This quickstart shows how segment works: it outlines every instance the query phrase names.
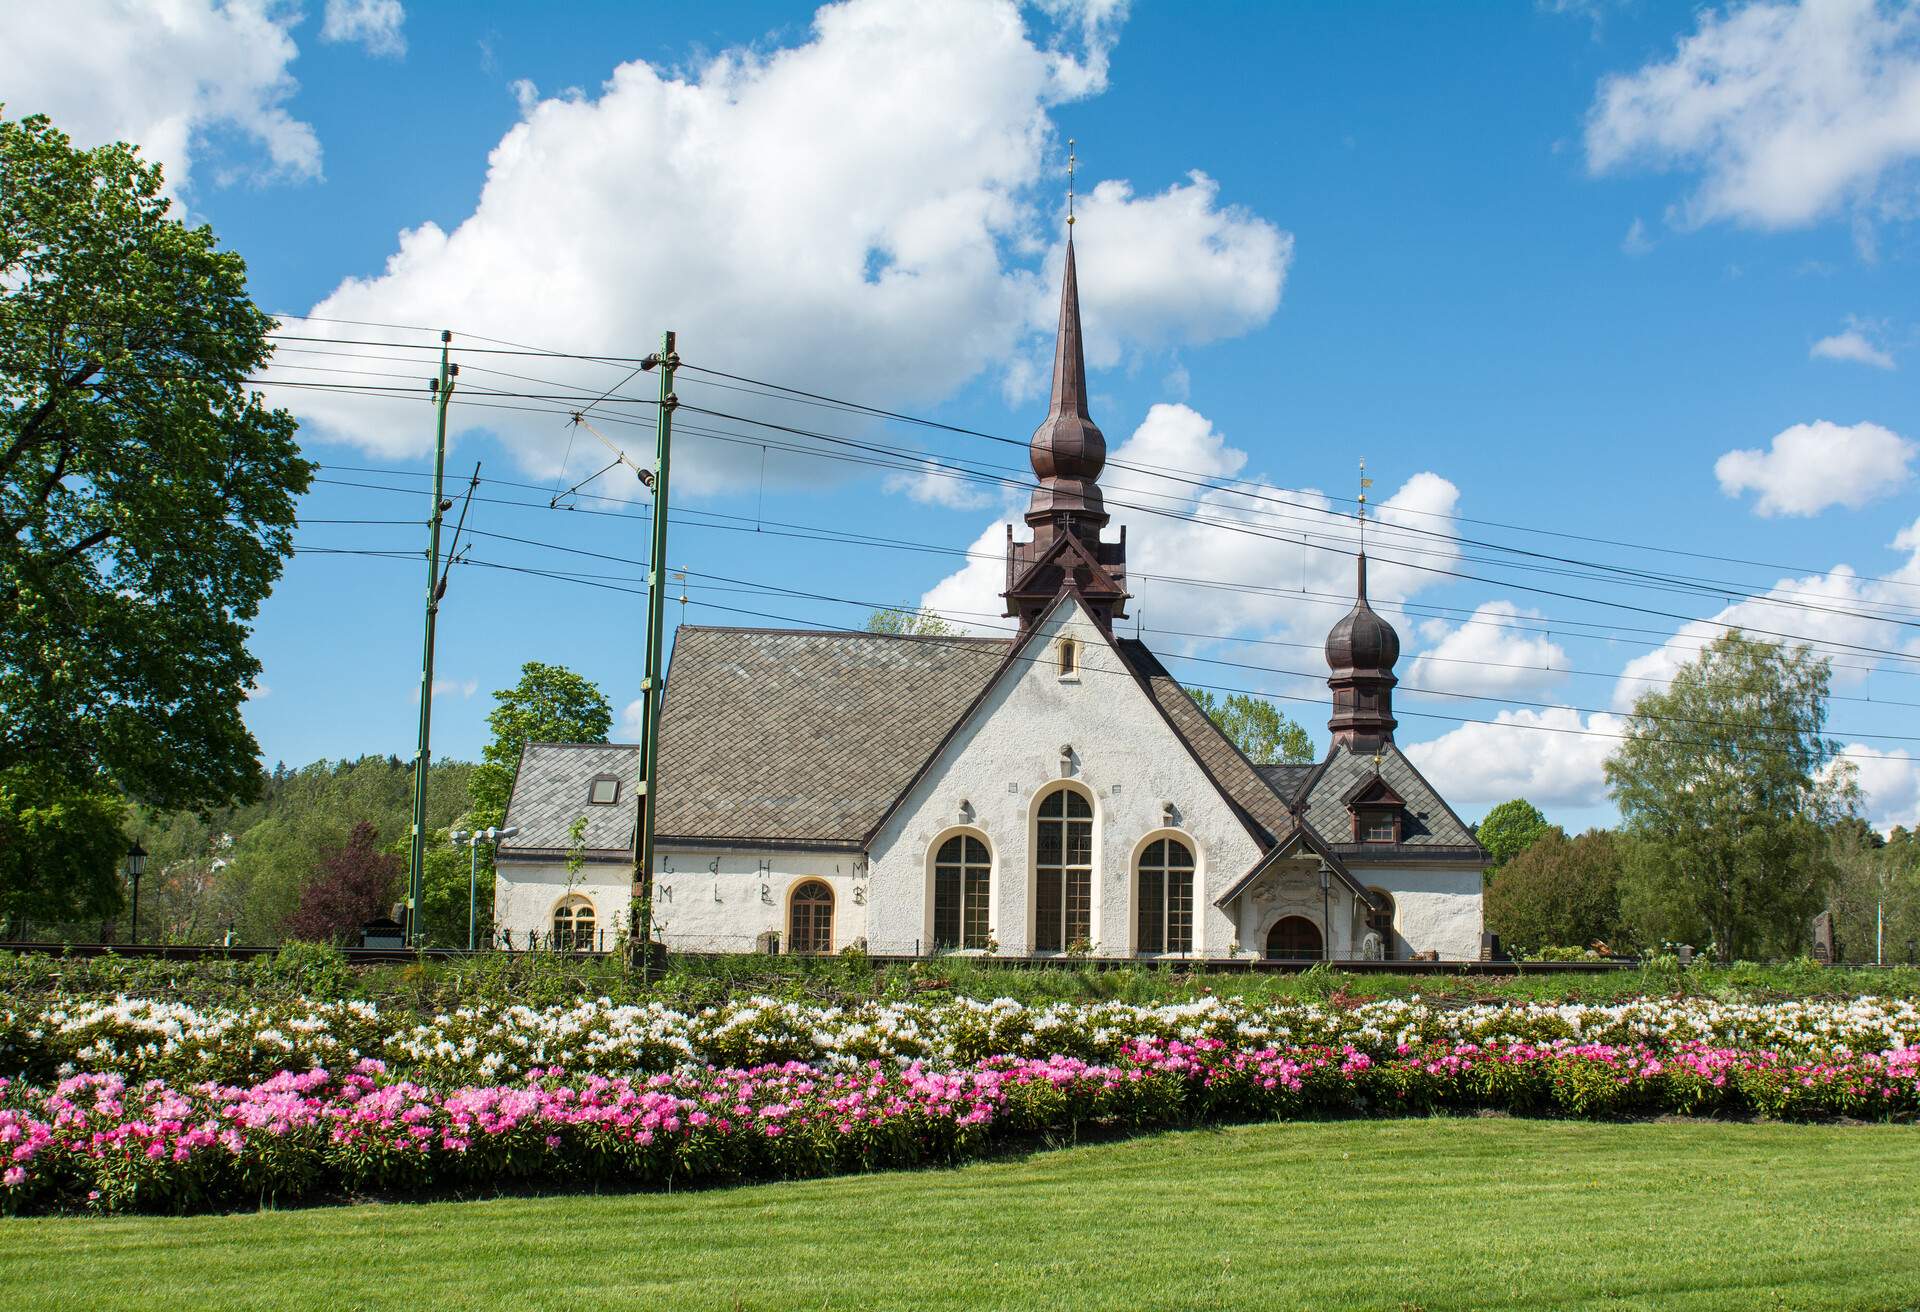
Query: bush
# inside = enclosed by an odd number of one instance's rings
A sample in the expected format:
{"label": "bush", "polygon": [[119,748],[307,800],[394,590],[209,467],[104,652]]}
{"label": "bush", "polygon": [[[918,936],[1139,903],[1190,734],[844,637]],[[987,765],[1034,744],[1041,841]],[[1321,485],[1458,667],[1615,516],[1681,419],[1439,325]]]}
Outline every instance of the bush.
{"label": "bush", "polygon": [[1549,945],[1588,945],[1601,940],[1617,948],[1622,940],[1619,882],[1627,841],[1612,831],[1594,830],[1571,840],[1557,830],[1547,830],[1497,872],[1485,894],[1486,927],[1518,951],[1536,950]]}

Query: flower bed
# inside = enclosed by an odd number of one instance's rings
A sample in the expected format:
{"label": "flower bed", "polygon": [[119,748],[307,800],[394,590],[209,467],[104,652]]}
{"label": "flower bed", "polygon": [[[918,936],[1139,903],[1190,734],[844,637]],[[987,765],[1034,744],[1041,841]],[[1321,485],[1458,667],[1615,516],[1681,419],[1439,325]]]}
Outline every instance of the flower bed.
{"label": "flower bed", "polygon": [[7,1210],[181,1210],[377,1193],[489,1191],[505,1187],[700,1184],[959,1162],[1033,1139],[1283,1117],[1485,1109],[1586,1116],[1666,1113],[1909,1119],[1920,1109],[1920,1047],[1812,1060],[1690,1042],[1663,1048],[1578,1041],[1422,1044],[1377,1057],[1350,1045],[1231,1046],[1218,1040],[1121,1040],[1111,1061],[999,1055],[947,1070],[872,1061],[831,1071],[795,1062],[749,1068],[685,1066],[639,1079],[538,1068],[516,1083],[438,1088],[395,1076],[369,1058],[339,1076],[322,1069],[283,1072],[250,1084],[133,1082],[110,1072],[72,1075],[50,1086],[0,1080],[0,1205]]}
{"label": "flower bed", "polygon": [[1134,1040],[1215,1041],[1237,1049],[1349,1046],[1379,1059],[1406,1045],[1590,1043],[1667,1049],[1687,1044],[1830,1058],[1920,1045],[1920,1009],[1912,1000],[1868,998],[1759,1004],[1650,997],[1612,1005],[1514,1003],[1449,1009],[1411,1000],[1374,1001],[1350,1007],[1209,997],[1195,1002],[1155,1006],[1108,1003],[1031,1007],[1007,1000],[818,1007],[756,998],[698,1011],[597,1001],[545,1008],[481,1006],[427,1014],[355,1002],[196,1008],[146,998],[0,1006],[0,1072],[44,1083],[75,1072],[114,1072],[131,1079],[252,1083],[284,1070],[347,1070],[369,1057],[397,1073],[440,1086],[518,1081],[533,1070],[559,1066],[576,1073],[631,1076],[693,1066],[751,1067],[797,1061],[832,1070],[852,1070],[876,1060],[894,1069],[916,1062],[942,1069],[966,1068],[994,1055],[1113,1062]]}

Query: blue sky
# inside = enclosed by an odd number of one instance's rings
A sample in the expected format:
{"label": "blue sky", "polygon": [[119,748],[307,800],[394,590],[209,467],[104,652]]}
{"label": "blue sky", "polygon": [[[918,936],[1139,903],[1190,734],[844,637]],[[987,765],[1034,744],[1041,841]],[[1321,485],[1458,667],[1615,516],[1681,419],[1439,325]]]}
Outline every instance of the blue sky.
{"label": "blue sky", "polygon": [[[137,6],[102,5],[93,45],[57,39],[52,14],[0,17],[0,95],[11,115],[42,108],[83,138],[132,137],[167,162],[179,202],[248,259],[256,297],[271,310],[407,325],[385,329],[287,319],[312,354],[280,362],[426,377],[432,328],[577,352],[639,356],[675,327],[688,361],[1023,439],[1038,421],[1058,258],[1066,138],[1079,143],[1079,272],[1095,347],[1094,412],[1118,458],[1258,481],[1259,502],[1217,495],[1198,512],[1269,536],[1129,517],[1135,569],[1268,591],[1141,584],[1145,636],[1167,654],[1188,681],[1272,692],[1325,742],[1318,642],[1352,571],[1339,551],[1361,456],[1403,530],[1377,529],[1378,568],[1376,593],[1404,634],[1403,683],[1478,696],[1401,695],[1402,740],[1469,818],[1519,792],[1576,826],[1608,816],[1598,770],[1617,711],[1686,655],[1682,623],[1775,588],[1831,609],[1748,603],[1730,618],[1845,646],[1831,715],[1882,823],[1920,820],[1920,725],[1919,598],[1911,440],[1920,434],[1913,185],[1920,148],[1920,20],[1912,7],[1837,0],[1704,11],[1654,3],[1469,6],[1076,3],[931,7],[863,0],[816,15],[808,5],[494,4],[340,0],[308,9],[201,2],[167,27]],[[860,624],[862,607],[764,590],[933,606],[964,620],[992,602],[997,566],[948,554],[993,541],[1007,508],[1000,493],[689,436],[668,559],[689,571],[687,622]],[[254,638],[266,671],[247,715],[269,762],[413,750],[423,566],[416,560],[309,553],[291,561]],[[530,658],[577,667],[625,708],[641,676],[642,598],[546,577],[472,566],[455,571],[441,623],[435,752],[474,757],[490,698]],[[475,558],[638,587],[649,527],[615,501],[577,500],[590,514],[546,510],[549,495],[606,463],[563,413],[489,412],[457,403],[450,486],[479,460],[491,480],[473,514]],[[377,402],[282,387],[323,473],[303,507],[302,547],[419,550],[432,426],[425,401]],[[711,390],[690,382],[693,404],[981,462],[1019,461],[1011,446]],[[1407,537],[1405,527],[1716,582],[1725,596],[1547,573],[1489,547]],[[599,392],[625,368],[468,353],[466,384],[549,392],[476,370],[521,371]],[[645,461],[650,411],[606,406],[600,430]],[[796,523],[889,540],[908,550],[779,535]],[[1737,559],[1709,560],[1547,535],[1541,529]],[[1133,489],[1140,505],[1193,490],[1165,484]],[[1506,716],[1575,732],[1461,723]],[[635,489],[610,475],[588,490],[624,499]]]}

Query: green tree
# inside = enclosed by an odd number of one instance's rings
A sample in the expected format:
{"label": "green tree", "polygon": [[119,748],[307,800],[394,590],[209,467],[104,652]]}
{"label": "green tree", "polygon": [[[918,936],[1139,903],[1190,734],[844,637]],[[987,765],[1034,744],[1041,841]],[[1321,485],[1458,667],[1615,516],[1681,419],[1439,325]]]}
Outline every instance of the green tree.
{"label": "green tree", "polygon": [[0,916],[14,935],[30,922],[57,922],[84,916],[106,918],[120,905],[120,877],[128,845],[122,831],[126,808],[118,793],[96,789],[78,789],[30,768],[0,770]]}
{"label": "green tree", "polygon": [[523,665],[517,685],[495,692],[496,704],[487,721],[494,737],[482,750],[482,762],[473,771],[469,785],[472,827],[485,828],[503,823],[522,749],[527,742],[606,742],[612,725],[612,708],[595,683],[564,667],[531,661]]}
{"label": "green tree", "polygon": [[1492,867],[1497,870],[1550,832],[1559,832],[1556,826],[1551,825],[1540,810],[1524,798],[1516,798],[1493,807],[1474,828],[1475,835],[1492,859]]}
{"label": "green tree", "polygon": [[1529,952],[1549,947],[1588,947],[1601,940],[1617,950],[1624,947],[1619,887],[1628,842],[1615,832],[1597,829],[1570,839],[1558,827],[1546,826],[1533,841],[1504,864],[1484,895],[1487,929],[1500,935],[1506,947]]}
{"label": "green tree", "polygon": [[1678,672],[1668,688],[1642,694],[1629,718],[1625,740],[1604,767],[1611,791],[1629,833],[1640,840],[1628,868],[1622,899],[1634,924],[1649,941],[1708,935],[1721,959],[1798,953],[1806,946],[1810,918],[1822,908],[1833,871],[1826,832],[1858,795],[1847,768],[1831,769],[1838,747],[1824,735],[1830,665],[1804,647],[1790,648],[1754,641],[1736,630],[1721,636]]}
{"label": "green tree", "polygon": [[[219,806],[258,795],[257,745],[242,720],[241,706],[261,667],[245,648],[251,622],[291,553],[297,496],[309,486],[313,467],[299,456],[292,416],[266,407],[248,383],[269,362],[272,321],[249,300],[241,257],[219,249],[212,231],[170,218],[160,172],[125,144],[78,150],[45,117],[0,121],[0,772],[32,771],[35,797],[65,787],[81,810],[105,811],[82,800],[111,790],[164,809]],[[66,881],[52,865],[15,870],[38,887],[14,892],[54,911],[80,914],[101,885],[95,880]]]}
{"label": "green tree", "polygon": [[901,636],[945,636],[958,634],[959,628],[934,612],[902,607],[887,607],[872,611],[866,622],[866,630],[871,633]]}
{"label": "green tree", "polygon": [[351,942],[366,923],[386,914],[405,870],[400,857],[379,850],[377,833],[373,825],[364,821],[355,825],[343,847],[324,854],[312,878],[302,889],[299,905],[286,924],[289,935],[302,941],[341,944]]}
{"label": "green tree", "polygon": [[1283,714],[1267,699],[1245,694],[1230,694],[1222,700],[1206,689],[1188,688],[1188,693],[1221,731],[1255,764],[1310,763],[1316,759],[1311,737],[1303,727]]}
{"label": "green tree", "polygon": [[1892,843],[1852,816],[1834,827],[1831,838],[1835,875],[1827,906],[1833,912],[1835,936],[1842,955],[1849,960],[1875,961],[1877,946],[1887,962],[1905,961],[1907,942],[1920,938],[1920,850],[1897,828]]}

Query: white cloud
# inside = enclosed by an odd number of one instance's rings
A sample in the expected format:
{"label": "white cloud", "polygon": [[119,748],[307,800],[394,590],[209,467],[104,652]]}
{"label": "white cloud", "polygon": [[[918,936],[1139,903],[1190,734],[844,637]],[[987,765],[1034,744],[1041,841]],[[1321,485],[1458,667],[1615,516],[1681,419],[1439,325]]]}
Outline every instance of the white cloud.
{"label": "white cloud", "polygon": [[[522,96],[523,119],[494,147],[477,209],[450,231],[430,221],[402,233],[383,273],[344,282],[313,311],[320,316],[430,325],[569,349],[643,354],[671,326],[687,361],[896,407],[928,406],[1046,337],[1033,308],[1049,295],[1042,267],[1058,253],[1052,220],[1065,189],[1053,108],[1104,88],[1106,50],[1124,7],[1104,2],[1049,6],[1060,27],[1029,30],[1013,0],[948,5],[849,0],[820,9],[806,40],[782,48],[727,51],[678,76],[638,61],[620,65],[596,95]],[[1278,296],[1291,239],[1266,222],[1219,204],[1214,183],[1201,176],[1138,199],[1121,183],[1096,186],[1078,228],[1085,307],[1111,350],[1208,340],[1258,324]],[[431,436],[417,403],[294,391],[275,396],[301,413],[311,437],[353,442],[383,455],[415,454]],[[690,431],[732,424],[684,410],[675,480],[691,493],[758,478],[758,455]],[[538,474],[558,473],[567,445],[565,419],[456,405],[455,431],[493,430]],[[677,389],[686,404],[819,428],[823,414],[714,388],[686,370]],[[518,370],[596,392],[621,380],[621,370],[558,360]],[[1154,268],[1116,243],[1121,233],[1150,243]],[[342,363],[284,352],[275,367]],[[474,399],[488,377],[471,371],[462,378]],[[842,433],[859,421],[842,414],[830,425]]]}
{"label": "white cloud", "polygon": [[1844,563],[1823,574],[1783,579],[1766,592],[1721,609],[1708,620],[1683,625],[1668,643],[1629,662],[1615,691],[1614,706],[1623,710],[1652,685],[1638,680],[1668,680],[1730,625],[1758,633],[1789,634],[1830,648],[1823,652],[1834,660],[1833,680],[1837,687],[1858,687],[1879,660],[1868,651],[1830,649],[1832,644],[1920,654],[1920,643],[1909,630],[1892,621],[1906,618],[1920,582],[1920,520],[1898,534],[1890,546],[1908,557],[1893,569],[1870,579]]}
{"label": "white cloud", "polygon": [[[203,155],[215,154],[220,182],[235,177],[307,179],[321,174],[321,148],[312,127],[294,117],[285,106],[298,87],[287,68],[298,53],[289,29],[302,18],[297,6],[277,0],[176,0],[162,5],[121,0],[71,0],[60,4],[17,3],[0,5],[0,94],[10,118],[45,112],[82,147],[124,139],[141,146],[148,158],[164,164],[169,191],[176,196],[188,193]],[[214,153],[213,138],[243,140],[253,149],[251,158]]]}
{"label": "white cloud", "polygon": [[[1195,170],[1188,181],[1151,196],[1136,198],[1128,182],[1102,181],[1079,203],[1075,235],[1088,363],[1097,367],[1117,362],[1127,344],[1150,348],[1179,342],[1198,344],[1242,333],[1263,324],[1277,308],[1293,250],[1293,236],[1239,207],[1218,205],[1218,182]],[[1057,322],[1059,273],[1065,254],[1062,246],[1052,256],[1031,317],[1035,328],[1050,334]]]}
{"label": "white cloud", "polygon": [[263,700],[271,695],[272,689],[262,680],[256,679],[249,686],[246,692],[246,700],[251,701]]}
{"label": "white cloud", "polygon": [[1715,472],[1722,491],[1730,497],[1752,489],[1760,494],[1754,508],[1760,516],[1809,516],[1836,505],[1856,508],[1893,493],[1906,481],[1916,446],[1878,424],[1863,422],[1848,426],[1819,421],[1790,427],[1773,437],[1769,450],[1744,449],[1727,452],[1716,461]]}
{"label": "white cloud", "polygon": [[1864,811],[1875,828],[1884,832],[1897,824],[1911,829],[1920,826],[1920,760],[1905,750],[1888,751],[1884,747],[1853,743],[1842,748],[1854,770],[1856,781],[1863,795]]}
{"label": "white cloud", "polygon": [[1402,682],[1413,687],[1439,691],[1492,695],[1522,695],[1542,689],[1564,678],[1571,662],[1565,650],[1544,633],[1514,626],[1517,620],[1541,618],[1537,611],[1523,610],[1507,600],[1480,604],[1469,619],[1456,626],[1439,619],[1420,624],[1418,632],[1433,644],[1419,654],[1405,672]]}
{"label": "white cloud", "polygon": [[1677,219],[1688,226],[1724,219],[1772,230],[1808,224],[1848,204],[1860,211],[1903,203],[1892,191],[1904,165],[1920,154],[1920,7],[1872,0],[1808,0],[1700,10],[1698,29],[1678,42],[1673,58],[1603,80],[1585,126],[1589,166],[1600,173],[1634,163],[1699,172],[1699,184],[1678,209]]}
{"label": "white cloud", "polygon": [[403,30],[405,11],[401,0],[326,0],[321,40],[337,42],[358,42],[372,55],[398,57],[405,54],[407,46]]}
{"label": "white cloud", "polygon": [[[1113,450],[1100,480],[1112,520],[1106,536],[1128,528],[1130,612],[1144,616],[1145,627],[1205,634],[1280,638],[1317,643],[1349,605],[1354,589],[1354,522],[1321,492],[1288,490],[1255,476],[1228,488],[1200,488],[1148,472],[1165,468],[1198,478],[1241,479],[1249,457],[1214,429],[1206,417],[1184,404],[1156,404],[1131,436]],[[1458,489],[1434,473],[1419,473],[1375,508],[1369,526],[1369,593],[1376,607],[1406,626],[1397,604],[1435,583],[1435,576],[1394,561],[1406,525],[1425,527],[1457,508]],[[1007,528],[1018,516],[999,516],[972,545],[973,558],[926,593],[920,604],[959,621],[1001,615]],[[1181,666],[1175,671],[1194,681],[1251,684],[1263,691],[1294,691],[1254,672],[1199,674],[1199,667]],[[1156,638],[1156,649],[1169,656],[1205,649],[1206,639]],[[1420,539],[1420,564],[1446,565],[1452,550],[1439,540]]]}
{"label": "white cloud", "polygon": [[1606,801],[1603,761],[1618,747],[1625,721],[1604,713],[1584,718],[1571,708],[1521,709],[1500,712],[1493,723],[1467,723],[1433,740],[1403,747],[1408,756],[1444,793],[1455,809],[1475,809],[1522,795],[1537,805],[1586,806]]}
{"label": "white cloud", "polygon": [[1644,222],[1640,217],[1636,216],[1632,221],[1621,243],[1622,252],[1632,256],[1640,256],[1651,252],[1654,244],[1648,236]]}
{"label": "white cloud", "polygon": [[1859,363],[1885,370],[1893,370],[1896,366],[1892,355],[1869,338],[1860,326],[1851,326],[1842,332],[1819,339],[1810,348],[1810,358]]}
{"label": "white cloud", "polygon": [[904,495],[917,502],[957,509],[977,509],[993,504],[997,497],[989,486],[969,479],[942,466],[927,462],[915,473],[898,472],[887,475],[883,482],[884,491]]}

